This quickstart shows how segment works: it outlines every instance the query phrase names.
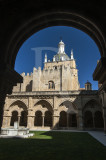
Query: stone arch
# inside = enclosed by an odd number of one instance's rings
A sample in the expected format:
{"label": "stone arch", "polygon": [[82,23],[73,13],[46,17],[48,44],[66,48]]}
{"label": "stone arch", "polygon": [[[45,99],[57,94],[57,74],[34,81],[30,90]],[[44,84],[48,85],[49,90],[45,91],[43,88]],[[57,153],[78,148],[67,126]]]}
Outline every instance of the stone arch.
{"label": "stone arch", "polygon": [[67,112],[74,111],[72,112],[77,112],[78,110],[77,106],[70,100],[62,100],[60,104],[59,103],[59,107],[65,106],[67,108]]}
{"label": "stone arch", "polygon": [[37,107],[33,109],[33,112],[39,111],[38,110],[42,112],[42,115],[44,115],[45,111],[42,107],[43,106],[37,106]]}
{"label": "stone arch", "polygon": [[98,98],[93,99],[95,98],[91,99],[90,99],[85,102],[82,108],[84,109],[87,104],[90,103],[95,103],[101,106],[102,107],[100,103],[97,99]]}
{"label": "stone arch", "polygon": [[[18,116],[20,116],[18,117],[17,122],[18,120],[18,119],[19,119],[19,123],[19,125],[23,126],[27,126],[27,115],[28,113],[26,104],[22,101],[18,100],[16,101],[15,101],[12,103],[11,104],[9,107],[9,114],[11,114],[10,117],[11,115],[11,122],[13,118],[12,117],[13,117],[12,112],[14,112],[15,109],[18,113]],[[21,117],[20,118],[20,120],[19,118],[19,117]]]}
{"label": "stone arch", "polygon": [[[26,24],[23,18],[23,22],[18,25],[17,33],[15,30],[11,35],[10,42],[8,45],[8,49],[7,52],[8,54],[6,59],[8,60],[8,64],[10,64],[12,68],[13,67],[14,67],[16,55],[17,55],[17,52],[24,41],[33,34],[42,29],[47,27],[61,25],[74,27],[83,31],[86,33],[95,41],[99,48],[102,57],[105,56],[105,49],[106,51],[105,44],[105,38],[101,30],[100,26],[97,25],[92,19],[85,15],[83,15],[75,11],[76,12],[71,12],[70,10],[66,9],[61,9],[61,11],[57,8],[58,9],[54,8],[56,9],[46,11],[42,10],[42,12],[38,14],[39,16],[33,14],[27,18],[27,22]],[[45,20],[46,18],[46,22]],[[65,18],[66,17],[68,18]]]}
{"label": "stone arch", "polygon": [[24,106],[25,109],[29,108],[28,107],[26,103],[22,100],[13,100],[15,101],[11,102],[8,108],[9,109],[16,104],[20,104]]}
{"label": "stone arch", "polygon": [[[87,128],[85,127],[90,128],[98,128],[100,125],[101,127],[100,128],[103,128],[103,122],[102,111],[102,107],[100,103],[94,99],[92,99],[88,101],[83,108],[83,112],[84,122],[84,127]],[[101,126],[100,124],[101,122]]]}
{"label": "stone arch", "polygon": [[37,101],[34,106],[41,105],[43,107],[41,108],[46,108],[52,112],[53,112],[53,105],[51,104],[52,103],[47,100],[41,99]]}
{"label": "stone arch", "polygon": [[98,110],[102,111],[102,107],[100,103],[96,100],[94,99],[89,99],[91,100],[87,101],[83,108],[83,112],[88,109],[91,110],[93,111],[91,112],[96,112],[94,111]]}
{"label": "stone arch", "polygon": [[16,108],[11,108],[9,111],[8,115],[11,116],[12,116],[12,112],[16,111],[16,113],[17,111],[19,116],[21,112],[21,111],[18,110],[18,106],[17,108],[15,107]]}

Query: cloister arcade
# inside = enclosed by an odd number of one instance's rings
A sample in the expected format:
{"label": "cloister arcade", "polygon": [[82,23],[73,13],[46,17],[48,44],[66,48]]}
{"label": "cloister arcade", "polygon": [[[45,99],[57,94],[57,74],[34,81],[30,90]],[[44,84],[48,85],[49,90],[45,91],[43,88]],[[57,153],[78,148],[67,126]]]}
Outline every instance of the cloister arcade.
{"label": "cloister arcade", "polygon": [[[61,101],[57,108],[57,111],[55,108],[49,101],[42,99],[40,99],[35,103],[31,109],[31,115],[30,112],[29,107],[23,102],[18,100],[18,101],[13,102],[8,108],[6,113],[6,110],[4,115],[3,122],[3,128],[13,126],[15,121],[18,121],[19,126],[22,127],[28,127],[30,122],[31,121],[31,124],[30,129],[34,129],[41,128],[43,129],[48,127],[51,129],[55,129],[54,120],[56,117],[58,118],[57,123],[57,129],[79,129],[79,110],[77,106],[75,104],[68,100]],[[82,113],[83,129],[99,129],[103,128],[104,124],[103,123],[103,114],[102,107],[97,101],[92,99],[87,102],[86,103],[82,109]],[[30,120],[30,116],[32,119],[32,120]],[[57,115],[54,113],[57,112]]]}
{"label": "cloister arcade", "polygon": [[84,124],[84,128],[103,128],[104,124],[103,123],[103,113],[102,106],[101,105],[96,102],[98,101],[93,100],[89,100],[91,101],[88,101],[85,105],[83,109],[83,116]]}

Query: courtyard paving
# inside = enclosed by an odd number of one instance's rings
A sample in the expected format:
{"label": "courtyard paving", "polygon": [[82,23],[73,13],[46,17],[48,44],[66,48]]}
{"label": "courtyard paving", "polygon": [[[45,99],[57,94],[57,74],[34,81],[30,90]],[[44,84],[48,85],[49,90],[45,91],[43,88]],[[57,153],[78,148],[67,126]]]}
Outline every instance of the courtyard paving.
{"label": "courtyard paving", "polygon": [[106,146],[106,133],[105,135],[103,131],[88,131],[88,133],[96,139],[105,146]]}

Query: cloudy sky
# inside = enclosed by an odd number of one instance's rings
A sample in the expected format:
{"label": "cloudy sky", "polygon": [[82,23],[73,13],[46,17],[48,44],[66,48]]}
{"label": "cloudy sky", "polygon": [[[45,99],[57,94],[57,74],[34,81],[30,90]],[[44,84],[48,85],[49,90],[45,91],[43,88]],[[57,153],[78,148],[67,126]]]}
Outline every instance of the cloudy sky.
{"label": "cloudy sky", "polygon": [[65,50],[66,54],[70,57],[71,49],[73,49],[74,54],[74,58],[75,58],[78,71],[80,87],[83,88],[85,83],[87,80],[91,82],[92,83],[92,87],[94,90],[99,88],[97,82],[93,81],[92,75],[95,68],[97,64],[97,60],[101,59],[100,58],[100,53],[98,48],[94,41],[86,34],[83,32],[77,29],[71,27],[59,26],[57,27],[50,27],[42,30],[38,32],[33,35],[28,39],[27,39],[21,47],[19,51],[16,59],[15,68],[16,71],[21,74],[23,72],[27,73],[31,73],[33,71],[33,67],[39,68],[37,67],[41,66],[43,70],[44,54],[47,53],[47,57],[51,62],[54,54],[55,55],[57,51],[58,45],[58,44],[61,38],[64,43],[65,43]]}

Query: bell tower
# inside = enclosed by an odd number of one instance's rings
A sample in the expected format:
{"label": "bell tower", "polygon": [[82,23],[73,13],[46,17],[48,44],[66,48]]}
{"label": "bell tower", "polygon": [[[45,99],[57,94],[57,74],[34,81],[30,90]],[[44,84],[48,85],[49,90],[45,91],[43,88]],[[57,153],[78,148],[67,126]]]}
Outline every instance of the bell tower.
{"label": "bell tower", "polygon": [[58,49],[58,54],[66,53],[65,52],[65,45],[63,41],[62,40],[59,42]]}

